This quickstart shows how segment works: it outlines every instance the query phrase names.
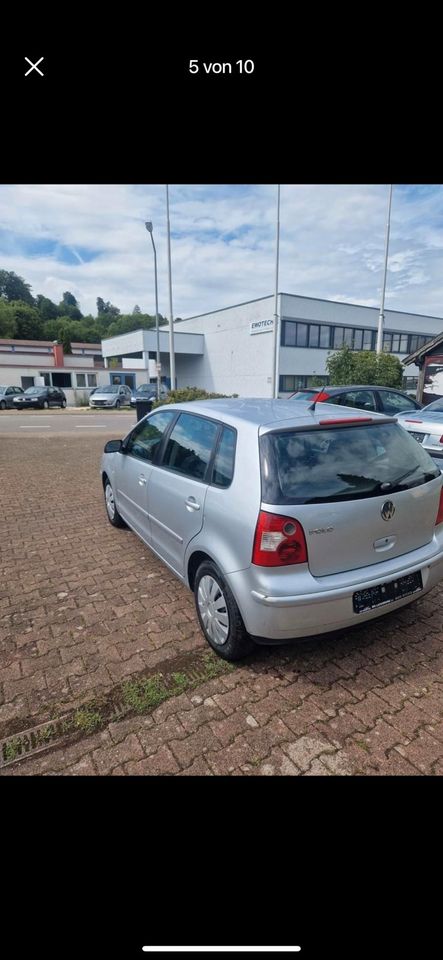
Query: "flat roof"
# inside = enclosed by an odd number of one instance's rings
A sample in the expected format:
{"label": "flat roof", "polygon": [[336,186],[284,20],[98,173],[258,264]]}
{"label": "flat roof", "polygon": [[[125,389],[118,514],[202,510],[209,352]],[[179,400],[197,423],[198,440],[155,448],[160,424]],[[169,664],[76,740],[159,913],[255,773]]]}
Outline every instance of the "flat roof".
{"label": "flat roof", "polygon": [[[379,310],[379,306],[370,307],[365,304],[353,303],[337,300],[292,294],[281,291],[278,295],[300,300],[307,300],[331,304],[337,304],[349,307],[359,307],[360,309]],[[268,299],[273,299],[275,295],[271,295],[263,297],[256,298],[227,306],[196,315],[174,321],[174,324],[185,322],[190,319],[195,319],[241,306],[262,301]],[[437,316],[425,314],[419,314],[405,310],[401,311],[392,309],[385,307],[385,313],[393,313],[397,314],[429,319],[443,320],[443,318]]]}

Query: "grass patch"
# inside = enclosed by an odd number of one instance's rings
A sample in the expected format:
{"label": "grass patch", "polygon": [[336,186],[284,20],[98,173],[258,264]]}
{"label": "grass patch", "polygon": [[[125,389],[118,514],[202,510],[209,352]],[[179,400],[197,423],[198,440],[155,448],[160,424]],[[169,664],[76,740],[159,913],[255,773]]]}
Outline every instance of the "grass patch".
{"label": "grass patch", "polygon": [[124,703],[129,709],[133,710],[137,713],[143,713],[154,709],[170,696],[174,694],[169,691],[164,684],[159,674],[153,677],[140,680],[128,681],[122,685],[122,694]]}
{"label": "grass patch", "polygon": [[7,742],[4,746],[3,753],[5,762],[7,762],[16,759],[21,753],[22,741],[20,737],[15,737]]}
{"label": "grass patch", "polygon": [[90,733],[97,729],[103,722],[101,713],[96,710],[86,707],[84,708],[79,708],[76,712],[72,721],[72,725],[75,729],[80,730],[86,733]]}
{"label": "grass patch", "polygon": [[355,742],[357,746],[361,747],[360,748],[368,753],[370,752],[370,748],[366,741],[362,740],[356,740]]}

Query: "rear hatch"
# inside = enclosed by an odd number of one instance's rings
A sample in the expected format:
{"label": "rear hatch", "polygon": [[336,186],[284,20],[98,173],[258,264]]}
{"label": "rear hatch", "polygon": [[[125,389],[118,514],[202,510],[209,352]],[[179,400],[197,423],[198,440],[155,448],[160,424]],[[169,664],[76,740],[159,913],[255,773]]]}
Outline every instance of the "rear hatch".
{"label": "rear hatch", "polygon": [[306,539],[309,570],[317,577],[356,569],[397,557],[424,546],[432,540],[438,509],[442,475],[424,449],[397,423],[384,420],[367,421],[363,418],[356,422],[320,420],[311,427],[294,427],[268,431],[260,437],[262,481],[262,510],[294,518],[302,525]]}

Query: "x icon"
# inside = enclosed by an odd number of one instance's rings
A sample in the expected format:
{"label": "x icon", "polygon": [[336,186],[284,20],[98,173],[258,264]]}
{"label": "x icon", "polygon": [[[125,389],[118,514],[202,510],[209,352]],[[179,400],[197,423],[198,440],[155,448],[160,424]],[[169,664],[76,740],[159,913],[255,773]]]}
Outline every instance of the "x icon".
{"label": "x icon", "polygon": [[27,57],[25,57],[25,59],[31,66],[31,67],[25,74],[25,76],[27,76],[34,70],[42,76],[44,76],[43,72],[42,71],[38,69],[38,64],[39,64],[43,61],[44,57],[42,57],[35,63],[34,63]]}

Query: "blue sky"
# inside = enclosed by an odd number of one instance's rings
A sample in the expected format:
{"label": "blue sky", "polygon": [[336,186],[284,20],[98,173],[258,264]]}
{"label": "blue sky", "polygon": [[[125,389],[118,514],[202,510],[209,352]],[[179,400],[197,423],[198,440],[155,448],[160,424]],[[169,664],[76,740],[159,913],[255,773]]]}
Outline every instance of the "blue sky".
{"label": "blue sky", "polygon": [[[74,293],[84,313],[96,312],[96,297],[111,301],[128,313],[137,302],[144,311],[154,312],[154,281],[152,247],[143,221],[153,220],[159,267],[159,310],[168,313],[165,185],[0,185],[0,269],[14,270],[31,283],[34,295],[41,293],[58,302],[66,289]],[[170,185],[174,315],[185,317],[274,293],[276,185],[192,185]],[[286,185],[281,187],[280,291],[379,307],[383,267],[388,185]],[[443,185],[394,185],[386,307],[443,317]]]}

